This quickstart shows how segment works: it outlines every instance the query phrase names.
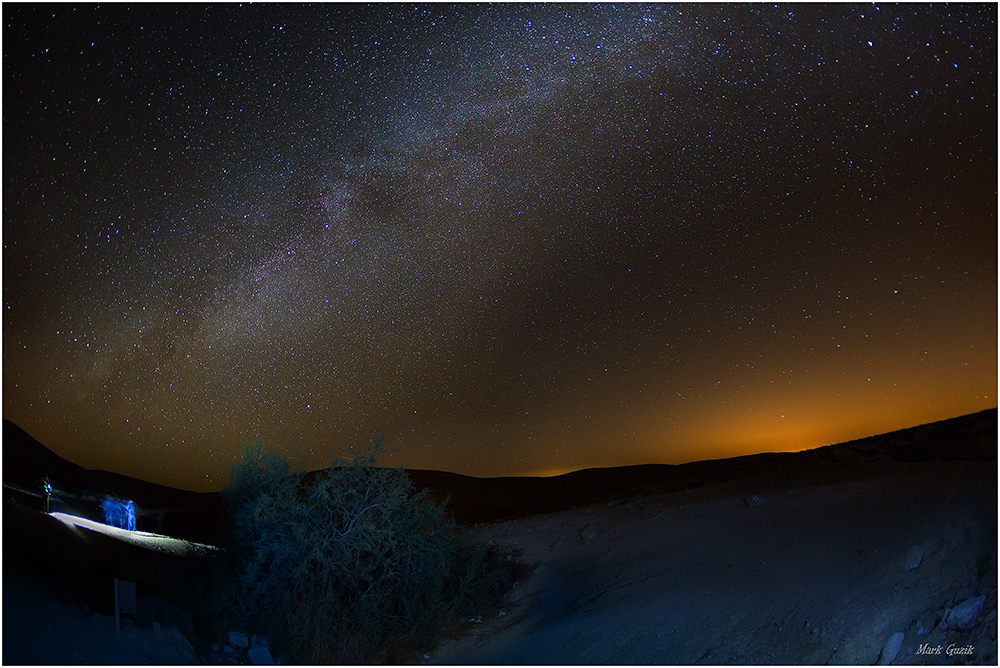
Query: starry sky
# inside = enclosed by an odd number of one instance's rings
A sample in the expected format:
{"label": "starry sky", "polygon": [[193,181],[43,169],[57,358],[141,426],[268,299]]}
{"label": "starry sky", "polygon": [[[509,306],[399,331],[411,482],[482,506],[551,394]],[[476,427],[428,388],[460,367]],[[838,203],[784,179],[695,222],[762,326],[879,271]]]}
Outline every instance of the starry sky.
{"label": "starry sky", "polygon": [[245,441],[257,439],[289,455],[295,468],[322,468],[381,431],[390,449],[384,463],[482,476],[554,474],[587,467],[688,461],[821,446],[997,406],[997,5],[972,5],[555,5],[49,5],[3,4],[3,415],[72,462],[188,489],[217,491]]}

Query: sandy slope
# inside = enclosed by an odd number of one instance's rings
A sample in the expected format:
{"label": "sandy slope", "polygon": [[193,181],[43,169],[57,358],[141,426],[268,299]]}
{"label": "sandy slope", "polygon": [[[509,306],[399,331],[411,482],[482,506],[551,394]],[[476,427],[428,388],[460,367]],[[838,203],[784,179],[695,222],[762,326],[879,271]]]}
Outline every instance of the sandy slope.
{"label": "sandy slope", "polygon": [[[604,504],[481,527],[474,538],[523,549],[523,558],[539,565],[533,578],[519,588],[506,614],[471,625],[467,635],[444,643],[430,655],[430,663],[485,664],[661,664],[800,663],[871,664],[878,661],[884,644],[896,631],[906,634],[894,663],[997,663],[996,467],[966,462],[924,464],[885,462],[852,481],[784,488],[760,478],[759,503],[747,502],[746,482]],[[919,622],[933,622],[958,601],[980,594],[987,596],[983,618],[974,629],[919,632]],[[916,653],[922,644],[972,648],[972,655],[927,656]],[[913,545],[925,550],[920,566],[906,573],[904,563]]]}

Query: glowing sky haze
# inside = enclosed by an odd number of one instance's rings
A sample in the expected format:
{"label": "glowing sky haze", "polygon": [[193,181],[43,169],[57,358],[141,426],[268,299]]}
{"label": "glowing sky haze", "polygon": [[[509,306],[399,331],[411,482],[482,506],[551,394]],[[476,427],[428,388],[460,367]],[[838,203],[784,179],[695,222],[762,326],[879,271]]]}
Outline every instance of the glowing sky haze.
{"label": "glowing sky haze", "polygon": [[997,6],[980,5],[317,5],[3,5],[3,414],[61,455],[82,464],[189,489],[220,489],[243,440],[257,438],[290,454],[297,468],[320,468],[381,430],[393,450],[386,463],[484,476],[553,473],[593,466],[680,462],[765,451],[805,449],[997,406]]}

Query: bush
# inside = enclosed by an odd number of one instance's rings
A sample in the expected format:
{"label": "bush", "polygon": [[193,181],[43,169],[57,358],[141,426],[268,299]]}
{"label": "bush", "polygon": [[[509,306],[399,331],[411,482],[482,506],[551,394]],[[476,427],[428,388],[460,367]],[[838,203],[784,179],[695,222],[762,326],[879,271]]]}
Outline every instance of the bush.
{"label": "bush", "polygon": [[405,470],[377,467],[382,441],[378,439],[349,462],[340,461],[310,479],[302,474],[290,475],[288,462],[257,445],[244,449],[242,460],[231,470],[231,483],[224,492],[230,511],[230,560],[220,587],[221,608],[230,628],[267,636],[285,662],[352,663],[399,661],[434,637],[444,623],[496,602],[505,584],[503,573],[486,569],[489,556],[484,548],[460,541],[453,523],[423,492],[416,494]]}

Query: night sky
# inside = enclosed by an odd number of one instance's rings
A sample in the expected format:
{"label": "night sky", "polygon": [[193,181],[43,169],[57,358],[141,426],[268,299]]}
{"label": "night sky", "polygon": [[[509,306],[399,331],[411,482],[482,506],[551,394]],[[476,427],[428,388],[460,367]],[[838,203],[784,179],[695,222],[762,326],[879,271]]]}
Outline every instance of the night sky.
{"label": "night sky", "polygon": [[288,452],[295,468],[322,468],[382,431],[391,450],[384,463],[478,475],[544,475],[593,466],[683,462],[767,451],[803,450],[997,406],[997,5],[318,5],[41,5],[3,4],[3,415],[71,461],[188,489],[219,490],[245,439]]}

